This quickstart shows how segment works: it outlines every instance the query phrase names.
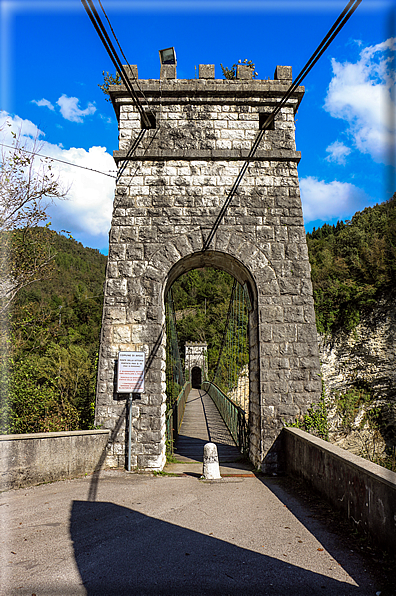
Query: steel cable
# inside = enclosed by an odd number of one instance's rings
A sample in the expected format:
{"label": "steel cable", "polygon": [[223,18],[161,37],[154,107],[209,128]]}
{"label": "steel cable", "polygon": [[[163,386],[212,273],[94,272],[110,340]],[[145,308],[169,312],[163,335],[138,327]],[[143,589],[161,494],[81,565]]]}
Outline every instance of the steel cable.
{"label": "steel cable", "polygon": [[247,157],[222,207],[210,232],[203,245],[203,252],[207,251],[228,208],[237,190],[251,160],[252,161],[265,132],[273,121],[276,116],[296,89],[301,83],[331,43],[341,30],[363,0],[350,0],[347,5],[317,48],[289,88],[279,103],[269,115],[263,124],[262,128],[259,132]]}
{"label": "steel cable", "polygon": [[82,3],[90,19],[102,42],[107,52],[129,93],[135,105],[141,116],[143,122],[147,129],[151,127],[149,118],[142,106],[139,98],[129,80],[128,76],[114,47],[95,7],[92,0],[81,0]]}

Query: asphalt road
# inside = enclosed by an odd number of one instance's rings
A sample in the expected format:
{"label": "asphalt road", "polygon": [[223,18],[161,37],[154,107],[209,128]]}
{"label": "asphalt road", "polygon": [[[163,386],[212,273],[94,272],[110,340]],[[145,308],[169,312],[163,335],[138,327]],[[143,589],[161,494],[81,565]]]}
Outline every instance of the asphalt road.
{"label": "asphalt road", "polygon": [[104,471],[99,478],[90,477],[6,492],[0,495],[1,531],[1,595],[57,596],[80,595],[255,595],[319,595],[331,596],[374,595],[381,589],[366,567],[365,559],[308,509],[288,488],[282,479],[251,476],[229,477],[210,482],[200,480],[198,472],[179,476],[155,476],[132,474],[122,471]]}

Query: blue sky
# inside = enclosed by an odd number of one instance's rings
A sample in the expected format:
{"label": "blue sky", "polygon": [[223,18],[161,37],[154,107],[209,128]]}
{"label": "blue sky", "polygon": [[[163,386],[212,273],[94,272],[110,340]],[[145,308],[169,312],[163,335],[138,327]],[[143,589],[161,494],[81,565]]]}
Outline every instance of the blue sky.
{"label": "blue sky", "polygon": [[[361,5],[305,80],[306,93],[297,115],[296,128],[297,149],[302,152],[299,173],[306,229],[348,218],[356,211],[390,198],[395,190],[394,144],[395,128],[394,60],[396,31],[394,3],[387,0],[363,0]],[[16,128],[21,127],[24,141],[41,131],[42,153],[87,167],[111,173],[116,169],[111,155],[118,145],[117,122],[112,108],[99,88],[103,70],[114,72],[112,64],[79,0],[0,0],[1,71],[0,124],[6,119]],[[254,60],[259,79],[272,78],[276,65],[291,65],[296,76],[346,4],[348,0],[260,0],[230,1],[102,0],[128,61],[138,65],[139,78],[158,78],[160,68],[158,50],[175,45],[178,61],[177,78],[195,78],[195,66],[201,63],[215,63],[216,78],[222,78],[220,63],[229,66],[241,59]],[[85,170],[58,164],[60,178],[69,188],[69,200],[48,207],[53,229],[65,229],[84,244],[106,252],[115,179]],[[10,141],[9,129],[3,127],[1,143]]]}

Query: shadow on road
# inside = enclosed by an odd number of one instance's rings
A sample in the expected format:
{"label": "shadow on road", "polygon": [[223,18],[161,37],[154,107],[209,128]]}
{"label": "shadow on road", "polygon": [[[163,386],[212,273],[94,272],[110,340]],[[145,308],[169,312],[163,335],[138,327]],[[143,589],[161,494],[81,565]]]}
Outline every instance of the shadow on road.
{"label": "shadow on road", "polygon": [[247,596],[292,594],[296,596],[316,595],[337,596],[350,596],[363,593],[358,588],[265,555],[236,546],[231,543],[147,516],[137,511],[107,502],[74,501],[71,512],[70,532],[73,543],[75,560],[88,596],[159,595],[230,595]]}

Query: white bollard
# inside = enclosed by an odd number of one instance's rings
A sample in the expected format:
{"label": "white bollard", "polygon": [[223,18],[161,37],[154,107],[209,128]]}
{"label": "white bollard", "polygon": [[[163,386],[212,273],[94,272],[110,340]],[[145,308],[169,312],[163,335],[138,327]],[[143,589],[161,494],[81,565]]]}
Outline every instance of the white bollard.
{"label": "white bollard", "polygon": [[218,456],[217,448],[216,444],[212,443],[208,443],[204,445],[203,464],[203,478],[209,480],[221,479]]}

